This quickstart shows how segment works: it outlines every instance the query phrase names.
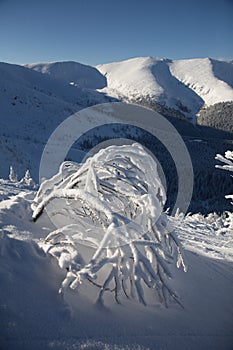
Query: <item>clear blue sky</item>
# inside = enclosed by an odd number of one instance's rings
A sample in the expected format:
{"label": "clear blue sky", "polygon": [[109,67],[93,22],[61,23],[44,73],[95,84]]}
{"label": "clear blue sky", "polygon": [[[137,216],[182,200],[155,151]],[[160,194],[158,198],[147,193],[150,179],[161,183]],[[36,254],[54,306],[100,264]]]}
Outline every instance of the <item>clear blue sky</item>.
{"label": "clear blue sky", "polygon": [[92,65],[120,60],[138,56],[145,56],[164,57],[173,59],[198,57],[233,58],[233,0],[144,0],[35,0],[0,0],[0,61],[16,63],[22,63],[69,60],[73,60]]}

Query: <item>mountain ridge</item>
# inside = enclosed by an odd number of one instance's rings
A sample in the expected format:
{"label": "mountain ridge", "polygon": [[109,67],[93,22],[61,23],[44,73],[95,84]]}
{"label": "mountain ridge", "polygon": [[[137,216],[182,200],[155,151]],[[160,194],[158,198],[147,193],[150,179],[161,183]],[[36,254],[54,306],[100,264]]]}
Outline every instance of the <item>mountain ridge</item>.
{"label": "mountain ridge", "polygon": [[[222,102],[233,100],[233,65],[227,62],[212,60],[208,58],[199,59],[173,60],[162,58],[141,57],[108,64],[98,65],[97,67],[107,78],[108,86],[103,90],[116,97],[123,96],[130,101],[139,100],[143,97],[147,97],[148,100],[156,102],[170,108],[178,110],[182,113],[189,119],[195,120],[195,116],[203,106],[207,106]],[[223,77],[227,82],[222,81]],[[213,62],[215,63],[214,69]]]}
{"label": "mountain ridge", "polygon": [[159,105],[170,111],[172,109],[177,112],[174,116],[180,116],[196,123],[196,116],[201,109],[222,102],[233,101],[233,66],[232,62],[213,59],[214,58],[198,58],[174,60],[168,58],[148,57],[136,57],[121,61],[109,63],[101,64],[94,67],[73,61],[27,64],[26,67],[50,76],[64,83],[73,85],[80,88],[84,88],[93,89],[112,97],[122,101],[141,104],[160,111]]}
{"label": "mountain ridge", "polygon": [[34,70],[41,73],[49,75],[56,79],[72,85],[78,86],[82,88],[95,89],[100,89],[106,86],[106,79],[96,68],[89,65],[82,64],[78,62],[72,61],[63,61],[61,62],[49,62],[29,64],[23,65],[26,67]]}

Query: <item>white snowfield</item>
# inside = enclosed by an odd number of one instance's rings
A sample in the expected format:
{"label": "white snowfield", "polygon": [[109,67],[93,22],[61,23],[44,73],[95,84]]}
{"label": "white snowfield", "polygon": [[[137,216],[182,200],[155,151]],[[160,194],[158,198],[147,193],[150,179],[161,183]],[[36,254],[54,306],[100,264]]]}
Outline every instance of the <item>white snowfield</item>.
{"label": "white snowfield", "polygon": [[153,302],[145,307],[122,296],[121,305],[116,304],[112,296],[108,301],[107,308],[95,306],[96,286],[83,283],[77,291],[67,290],[65,294],[58,294],[60,285],[66,274],[49,254],[44,253],[50,248],[43,240],[53,228],[51,223],[46,216],[41,216],[36,223],[32,222],[31,201],[35,195],[34,191],[23,189],[5,180],[0,180],[0,188],[2,201],[0,205],[0,221],[2,229],[0,235],[0,343],[2,349],[13,350],[82,349],[95,350],[194,350],[198,349],[203,350],[231,350],[233,342],[233,305],[232,301],[233,289],[233,231],[225,227],[222,219],[211,216],[206,220],[200,216],[191,216],[183,220],[181,216],[170,220],[182,242],[189,268],[187,272],[173,268],[172,272],[175,278],[171,282],[179,296],[184,308],[175,303],[171,302],[168,309],[157,302]]}

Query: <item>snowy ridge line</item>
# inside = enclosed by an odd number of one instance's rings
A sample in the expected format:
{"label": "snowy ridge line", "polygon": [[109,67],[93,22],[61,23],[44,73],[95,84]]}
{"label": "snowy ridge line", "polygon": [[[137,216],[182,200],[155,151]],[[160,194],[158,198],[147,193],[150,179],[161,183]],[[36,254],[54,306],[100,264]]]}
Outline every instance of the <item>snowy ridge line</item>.
{"label": "snowy ridge line", "polygon": [[39,72],[52,77],[67,84],[69,83],[75,86],[94,89],[121,100],[126,100],[134,102],[152,104],[157,103],[163,106],[177,110],[188,118],[193,118],[198,112],[203,105],[209,106],[220,102],[233,101],[233,64],[230,62],[220,61],[208,58],[198,59],[172,60],[163,58],[141,57],[137,57],[132,59],[100,65],[92,67],[75,62],[61,62],[47,63],[27,64],[26,66]]}
{"label": "snowy ridge line", "polygon": [[233,67],[232,63],[213,60],[208,58],[204,59],[195,59],[177,60],[161,59],[146,57],[140,57],[124,61],[100,65],[96,66],[99,70],[107,79],[108,86],[103,90],[117,97],[124,96],[130,100],[140,101],[143,97],[149,101],[154,101],[171,108],[179,110],[186,116],[192,117],[197,113],[204,104],[208,106],[220,102],[229,101],[233,101]]}

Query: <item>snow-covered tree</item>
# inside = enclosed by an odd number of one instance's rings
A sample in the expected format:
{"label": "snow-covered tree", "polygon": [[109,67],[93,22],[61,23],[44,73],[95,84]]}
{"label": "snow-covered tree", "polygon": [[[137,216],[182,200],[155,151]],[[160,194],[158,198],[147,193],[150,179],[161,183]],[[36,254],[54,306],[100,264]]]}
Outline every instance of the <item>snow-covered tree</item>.
{"label": "snow-covered tree", "polygon": [[[229,151],[229,150],[225,152],[225,157],[219,154],[217,154],[215,158],[223,163],[225,164],[223,165],[216,165],[216,168],[218,168],[226,170],[233,172],[233,151]],[[228,194],[230,195],[226,195],[225,198],[230,199],[232,199],[232,205],[233,203],[233,194]],[[232,176],[233,178],[233,175],[231,175]]]}
{"label": "snow-covered tree", "polygon": [[10,166],[9,179],[11,182],[17,183],[18,181],[18,177],[13,168],[13,166]]}
{"label": "snow-covered tree", "polygon": [[[170,297],[179,302],[176,294],[170,285],[168,280],[173,277],[168,265],[176,260],[178,268],[182,265],[185,271],[186,269],[181,246],[174,233],[169,226],[166,214],[162,212],[166,199],[166,195],[158,174],[156,161],[138,144],[123,146],[111,146],[102,150],[82,164],[64,162],[56,175],[41,184],[33,203],[33,219],[37,220],[46,208],[48,214],[58,228],[49,234],[45,240],[48,245],[48,252],[57,258],[61,268],[66,268],[67,274],[62,284],[61,291],[68,287],[74,289],[84,282],[90,283],[99,289],[98,301],[103,304],[105,292],[113,292],[118,303],[121,296],[137,298],[141,303],[146,304],[145,292],[147,288],[156,291],[160,301],[167,305]],[[83,245],[87,245],[90,257],[82,251]]]}
{"label": "snow-covered tree", "polygon": [[19,184],[22,185],[24,185],[28,187],[34,188],[36,184],[35,183],[33,179],[31,177],[29,169],[27,169],[23,178],[21,179]]}
{"label": "snow-covered tree", "polygon": [[[223,163],[225,164],[223,165],[216,165],[216,168],[218,168],[233,172],[233,151],[229,151],[229,150],[225,152],[225,157],[219,154],[217,154],[215,158]],[[232,213],[228,213],[228,215],[226,219],[225,218],[226,223],[231,230],[233,229],[233,213],[231,212]],[[231,203],[233,206],[233,194],[229,194],[224,197],[232,200]],[[233,175],[231,175],[232,176],[233,178]]]}

